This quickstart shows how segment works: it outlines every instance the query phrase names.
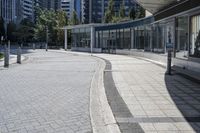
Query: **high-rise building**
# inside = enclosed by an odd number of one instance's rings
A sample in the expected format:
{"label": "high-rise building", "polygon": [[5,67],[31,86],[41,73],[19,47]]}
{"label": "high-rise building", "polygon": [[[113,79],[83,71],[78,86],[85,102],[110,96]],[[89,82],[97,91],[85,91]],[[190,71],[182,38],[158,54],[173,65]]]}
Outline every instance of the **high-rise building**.
{"label": "high-rise building", "polygon": [[81,16],[82,13],[81,10],[81,6],[82,0],[74,0],[74,10],[76,11],[79,21],[81,21],[82,14]]}
{"label": "high-rise building", "polygon": [[20,16],[19,17],[20,12],[17,10],[20,9],[16,6],[19,6],[20,1],[18,0],[1,0],[0,3],[0,16],[4,19],[5,23],[9,23],[10,21],[14,22],[18,22],[16,21],[18,20]]}
{"label": "high-rise building", "polygon": [[90,13],[90,7],[91,3],[90,5],[90,0],[82,0],[81,7],[81,19],[82,23],[86,23],[85,24],[89,23]]}
{"label": "high-rise building", "polygon": [[32,21],[34,21],[34,1],[32,0],[22,0],[22,19],[26,18]]}
{"label": "high-rise building", "polygon": [[74,0],[61,0],[61,9],[66,12],[66,13],[69,19],[70,18],[71,18],[73,10],[75,9],[74,6]]}

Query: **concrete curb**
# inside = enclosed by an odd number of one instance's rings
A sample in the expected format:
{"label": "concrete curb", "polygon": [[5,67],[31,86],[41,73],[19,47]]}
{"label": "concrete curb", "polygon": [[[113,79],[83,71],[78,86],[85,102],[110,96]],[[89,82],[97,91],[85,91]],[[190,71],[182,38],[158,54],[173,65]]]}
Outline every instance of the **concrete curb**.
{"label": "concrete curb", "polygon": [[92,80],[91,84],[90,95],[90,112],[91,120],[93,131],[93,133],[120,133],[120,130],[114,117],[106,96],[103,80],[104,72],[106,64],[103,60],[98,58],[99,57],[94,57],[98,62],[98,68],[95,73]]}
{"label": "concrete curb", "polygon": [[90,113],[91,122],[93,133],[121,133],[121,132],[116,121],[109,104],[108,101],[105,91],[104,84],[103,79],[104,81],[104,72],[106,64],[104,60],[103,60],[98,57],[94,56],[90,53],[77,52],[65,51],[64,50],[60,51],[55,50],[51,50],[51,52],[58,52],[72,54],[86,56],[90,56],[95,59],[98,63],[98,64],[97,68],[93,76],[91,84],[90,93],[90,109],[89,107]]}

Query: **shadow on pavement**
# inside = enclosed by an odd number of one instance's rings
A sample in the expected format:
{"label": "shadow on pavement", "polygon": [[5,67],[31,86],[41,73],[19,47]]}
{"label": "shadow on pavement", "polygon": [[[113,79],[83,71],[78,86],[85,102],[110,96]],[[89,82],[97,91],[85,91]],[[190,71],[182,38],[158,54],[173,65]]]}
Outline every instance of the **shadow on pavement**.
{"label": "shadow on pavement", "polygon": [[173,75],[171,76],[166,74],[165,77],[165,83],[168,91],[174,103],[177,107],[181,113],[183,115],[184,119],[182,119],[179,117],[173,117],[173,121],[180,122],[182,122],[187,121],[193,129],[194,131],[199,132],[199,128],[197,124],[195,123],[200,122],[200,84],[197,84],[199,83],[187,79],[179,75]]}

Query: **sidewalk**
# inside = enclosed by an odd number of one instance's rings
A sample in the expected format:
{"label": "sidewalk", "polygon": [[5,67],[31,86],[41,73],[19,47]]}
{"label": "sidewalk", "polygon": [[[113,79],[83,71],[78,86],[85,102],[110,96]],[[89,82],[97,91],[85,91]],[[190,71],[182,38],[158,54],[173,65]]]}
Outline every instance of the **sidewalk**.
{"label": "sidewalk", "polygon": [[167,133],[185,133],[200,132],[200,85],[184,78],[178,75],[169,76],[164,74],[166,70],[164,68],[150,62],[138,59],[132,57],[117,55],[113,55],[99,54],[95,56],[105,59],[107,64],[104,77],[104,84],[108,101],[109,101],[110,106],[121,131],[124,133]]}

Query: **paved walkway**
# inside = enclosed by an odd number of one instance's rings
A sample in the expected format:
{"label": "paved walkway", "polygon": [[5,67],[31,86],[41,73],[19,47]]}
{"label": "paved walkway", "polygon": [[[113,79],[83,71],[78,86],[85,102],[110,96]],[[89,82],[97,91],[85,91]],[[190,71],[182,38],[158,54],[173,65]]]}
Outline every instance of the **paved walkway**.
{"label": "paved walkway", "polygon": [[90,85],[97,63],[95,60],[90,57],[73,55],[64,53],[49,52],[39,51],[35,52],[27,50],[26,55],[30,58],[21,65],[15,64],[11,65],[9,69],[6,69],[0,66],[0,133],[37,133],[80,133],[91,133],[92,130],[90,120],[89,111]]}
{"label": "paved walkway", "polygon": [[165,69],[155,64],[146,61],[131,57],[118,55],[107,55],[99,54],[97,56],[107,60],[107,66],[105,72],[104,82],[107,96],[108,100],[114,115],[119,125],[120,129],[123,133],[187,133],[200,132],[200,85],[184,78],[178,75],[169,76],[165,74]]}

